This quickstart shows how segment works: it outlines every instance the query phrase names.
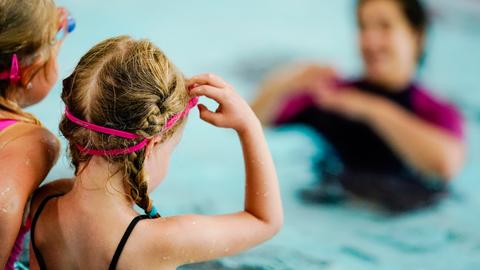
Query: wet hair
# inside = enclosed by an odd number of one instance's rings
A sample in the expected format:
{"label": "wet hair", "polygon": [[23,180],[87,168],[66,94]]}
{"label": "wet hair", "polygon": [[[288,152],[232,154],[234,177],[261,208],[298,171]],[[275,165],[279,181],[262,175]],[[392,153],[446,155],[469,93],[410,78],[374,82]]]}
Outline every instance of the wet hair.
{"label": "wet hair", "polygon": [[[0,71],[5,71],[10,69],[12,62],[13,53],[17,55],[21,66],[28,66],[38,57],[46,57],[48,60],[50,50],[47,50],[55,36],[57,17],[56,7],[53,0],[0,0]],[[12,85],[9,80],[0,80],[0,110],[14,116],[20,120],[36,123],[40,122],[32,115],[23,111],[17,103],[15,99],[16,93],[19,89],[19,85]]]}
{"label": "wet hair", "polygon": [[[410,26],[419,36],[423,38],[427,33],[430,21],[429,13],[424,5],[420,0],[388,0],[395,2],[400,8],[402,13]],[[419,49],[419,53],[418,60],[419,64],[423,63],[425,59],[425,54],[424,41]],[[363,5],[372,0],[358,0],[357,9],[357,14]]]}
{"label": "wet hair", "polygon": [[[88,51],[81,59],[72,74],[63,81],[63,87],[62,98],[66,106],[73,115],[92,123],[110,128],[134,133],[147,138],[152,138],[160,133],[168,118],[184,109],[189,99],[184,77],[168,59],[161,50],[148,40],[134,40],[127,36],[121,36],[108,39],[98,44]],[[91,149],[100,149],[104,150],[130,147],[143,139],[132,140],[94,132],[76,125],[64,117],[60,124],[60,131],[68,141],[71,160],[78,176],[81,164],[88,164],[92,156],[79,150],[76,145],[86,146]],[[101,156],[111,164],[118,165],[120,171],[124,176],[124,185],[127,197],[148,213],[152,208],[152,203],[148,195],[148,177],[144,170],[145,148],[133,153],[116,156]],[[180,120],[171,128],[162,134],[162,142],[172,137],[185,120]]]}

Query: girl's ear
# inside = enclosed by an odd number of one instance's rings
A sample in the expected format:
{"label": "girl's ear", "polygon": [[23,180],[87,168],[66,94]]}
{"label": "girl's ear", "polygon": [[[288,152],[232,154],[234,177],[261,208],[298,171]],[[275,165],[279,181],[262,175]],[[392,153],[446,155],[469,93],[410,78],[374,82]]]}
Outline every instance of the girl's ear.
{"label": "girl's ear", "polygon": [[42,57],[36,57],[33,62],[29,65],[21,68],[21,77],[20,82],[22,86],[27,86],[32,80],[37,73],[40,72],[43,67],[42,62]]}
{"label": "girl's ear", "polygon": [[154,147],[159,143],[160,139],[159,137],[153,137],[148,143],[145,149],[145,157],[146,159],[149,158],[150,154],[154,151]]}

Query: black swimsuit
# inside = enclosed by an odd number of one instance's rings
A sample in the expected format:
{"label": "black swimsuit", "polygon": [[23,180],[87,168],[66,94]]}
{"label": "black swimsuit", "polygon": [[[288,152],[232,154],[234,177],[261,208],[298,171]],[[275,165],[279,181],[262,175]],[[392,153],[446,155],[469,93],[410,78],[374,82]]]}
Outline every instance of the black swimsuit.
{"label": "black swimsuit", "polygon": [[[35,243],[35,230],[37,222],[40,216],[46,205],[51,199],[60,197],[64,194],[56,195],[49,196],[43,200],[36,211],[32,220],[31,233],[31,240],[32,248],[34,252],[38,262],[40,270],[46,270],[46,264],[38,248]],[[119,259],[124,248],[128,240],[128,239],[138,222],[144,219],[149,219],[149,216],[145,215],[139,215],[132,220],[126,230],[122,238],[119,243],[110,263],[109,270],[113,270],[116,269]]]}
{"label": "black swimsuit", "polygon": [[[390,144],[375,130],[368,125],[325,110],[315,105],[309,97],[300,96],[287,101],[276,119],[276,125],[301,124],[311,127],[330,143],[331,149],[325,159],[334,159],[334,168],[339,163],[342,167],[335,176],[329,177],[334,181],[338,182],[342,188],[361,197],[374,200],[394,211],[405,211],[423,207],[434,203],[444,196],[447,191],[447,186],[440,181],[426,177],[415,171],[396,153]],[[401,91],[395,92],[378,85],[363,80],[346,84],[367,93],[382,97],[421,117],[421,111],[427,111],[432,119],[421,118],[455,135],[457,129],[450,126],[460,126],[461,120],[454,110],[443,104],[428,101],[426,106],[418,108],[417,100],[419,95],[424,95],[415,84],[410,85]],[[329,169],[318,167],[323,182],[326,177],[322,174]],[[288,112],[287,108],[298,107],[294,113]],[[332,162],[329,160],[321,160],[319,164]],[[299,100],[308,100],[308,102],[299,102]]]}

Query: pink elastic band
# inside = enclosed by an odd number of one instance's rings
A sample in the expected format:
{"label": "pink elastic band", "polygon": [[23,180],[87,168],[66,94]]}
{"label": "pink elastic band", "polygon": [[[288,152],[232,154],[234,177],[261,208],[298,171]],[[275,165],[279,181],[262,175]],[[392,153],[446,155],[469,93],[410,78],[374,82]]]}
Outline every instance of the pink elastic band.
{"label": "pink elastic band", "polygon": [[115,136],[128,139],[136,139],[141,137],[142,136],[136,134],[118,130],[104,127],[96,125],[95,124],[84,121],[77,118],[71,113],[70,112],[68,108],[65,108],[65,115],[69,120],[77,125],[90,130],[101,133]]}
{"label": "pink elastic band", "polygon": [[198,104],[198,97],[195,97],[190,99],[186,107],[182,112],[172,115],[167,121],[163,128],[162,127],[162,132],[171,128],[178,120],[183,118],[184,117],[189,114],[190,110]]}
{"label": "pink elastic band", "polygon": [[[76,117],[66,108],[65,113],[66,118],[68,119],[73,123],[84,128],[97,132],[115,136],[127,139],[135,139],[142,138],[142,136],[132,133],[109,128],[104,127],[97,125],[81,120]],[[136,152],[144,148],[148,143],[151,140],[145,137],[142,141],[135,145],[127,148],[119,149],[111,149],[107,150],[97,149],[90,149],[80,145],[75,146],[83,153],[99,156],[114,156],[123,155],[131,153]],[[168,119],[162,130],[160,134],[169,129],[180,119],[186,116],[192,108],[196,106],[198,102],[198,96],[190,99],[186,107],[182,112],[175,114]]]}
{"label": "pink elastic band", "polygon": [[83,153],[98,156],[115,156],[128,154],[136,152],[142,149],[147,145],[150,140],[146,138],[139,143],[133,146],[123,149],[100,150],[86,148],[82,146],[77,144],[76,146],[78,150],[79,150]]}
{"label": "pink elastic band", "polygon": [[13,84],[17,84],[21,77],[20,74],[20,68],[17,55],[15,54],[13,54],[12,59],[10,70],[11,71],[5,71],[0,73],[0,80],[4,80],[9,79],[12,85]]}

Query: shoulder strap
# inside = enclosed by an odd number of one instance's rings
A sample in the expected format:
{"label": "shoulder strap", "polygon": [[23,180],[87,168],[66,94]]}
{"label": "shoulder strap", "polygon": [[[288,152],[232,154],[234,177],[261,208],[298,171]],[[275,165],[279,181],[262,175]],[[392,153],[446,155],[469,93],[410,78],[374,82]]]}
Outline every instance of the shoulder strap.
{"label": "shoulder strap", "polygon": [[1,119],[0,122],[0,131],[2,131],[8,127],[18,122],[19,121],[7,119]]}
{"label": "shoulder strap", "polygon": [[149,215],[139,215],[132,220],[126,230],[121,240],[118,245],[111,262],[109,268],[109,270],[115,270],[117,266],[120,256],[123,250],[130,235],[137,224],[140,221],[144,219],[149,219]]}
{"label": "shoulder strap", "polygon": [[32,220],[31,231],[31,240],[32,248],[34,252],[40,268],[41,270],[45,270],[46,269],[46,265],[44,260],[38,248],[35,243],[35,230],[37,222],[40,216],[46,205],[51,199],[59,197],[63,195],[64,194],[55,194],[57,195],[52,195],[45,198],[41,203],[37,209]]}

